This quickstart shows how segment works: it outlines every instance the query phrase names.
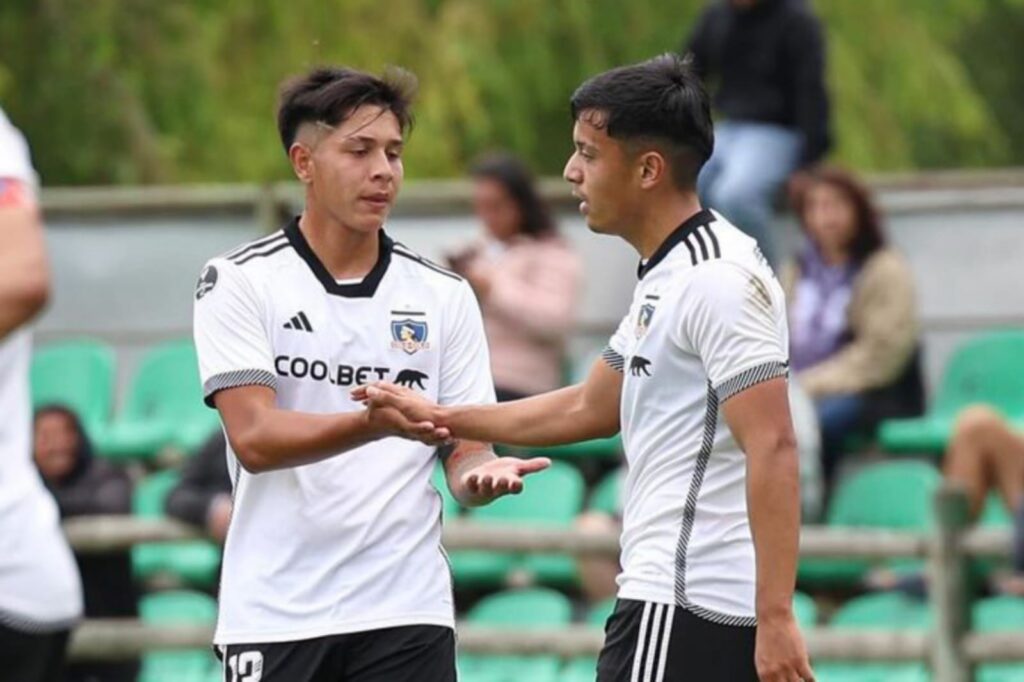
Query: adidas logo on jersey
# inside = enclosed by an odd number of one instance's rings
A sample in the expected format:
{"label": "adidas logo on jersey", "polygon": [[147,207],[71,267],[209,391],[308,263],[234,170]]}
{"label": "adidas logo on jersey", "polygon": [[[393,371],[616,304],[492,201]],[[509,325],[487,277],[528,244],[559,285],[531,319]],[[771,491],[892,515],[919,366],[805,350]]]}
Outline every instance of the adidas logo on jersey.
{"label": "adidas logo on jersey", "polygon": [[284,324],[284,328],[300,331],[313,332],[313,329],[309,321],[304,312],[301,311],[292,317],[290,321]]}

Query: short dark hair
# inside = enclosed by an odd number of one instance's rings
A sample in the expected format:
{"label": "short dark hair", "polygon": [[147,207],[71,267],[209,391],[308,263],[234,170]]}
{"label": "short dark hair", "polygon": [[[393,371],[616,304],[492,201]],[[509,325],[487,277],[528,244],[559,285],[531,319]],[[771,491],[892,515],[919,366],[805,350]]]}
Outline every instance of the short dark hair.
{"label": "short dark hair", "polygon": [[290,79],[282,85],[277,115],[277,122],[281,141],[286,152],[291,148],[301,124],[318,121],[336,127],[361,106],[368,105],[378,106],[390,111],[397,117],[403,134],[413,126],[411,104],[417,88],[416,78],[408,71],[395,67],[389,68],[381,77],[345,67],[318,67],[307,74]]}
{"label": "short dark hair", "polygon": [[630,144],[649,143],[660,148],[667,156],[676,186],[682,189],[693,189],[700,170],[713,152],[714,138],[709,98],[703,85],[687,61],[675,54],[664,54],[637,64],[619,67],[592,77],[577,89],[571,99],[571,112],[574,121],[586,114],[590,123],[605,129],[608,135]]}
{"label": "short dark hair", "polygon": [[518,207],[521,218],[519,228],[521,233],[534,237],[549,235],[555,232],[556,226],[548,206],[538,192],[533,174],[523,161],[513,155],[505,153],[492,153],[476,161],[470,169],[470,175],[476,179],[488,179],[499,183],[509,194]]}

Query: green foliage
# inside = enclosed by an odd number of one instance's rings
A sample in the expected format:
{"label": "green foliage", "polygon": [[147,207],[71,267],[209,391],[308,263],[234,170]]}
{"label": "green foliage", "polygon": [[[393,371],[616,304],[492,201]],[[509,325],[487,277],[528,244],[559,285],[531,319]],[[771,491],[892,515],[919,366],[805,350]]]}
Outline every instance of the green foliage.
{"label": "green foliage", "polygon": [[[393,63],[411,68],[421,80],[417,127],[406,160],[410,177],[456,176],[481,151],[503,146],[525,155],[542,173],[559,173],[570,146],[567,98],[583,79],[600,70],[679,48],[702,3],[666,3],[662,0],[342,0],[182,0],[160,3],[149,0],[6,0],[0,4],[0,102],[32,141],[37,166],[48,184],[84,184],[271,180],[291,176],[276,136],[274,110],[277,87],[284,78],[320,63],[343,63],[377,71]],[[864,170],[1016,164],[1024,162],[1024,71],[1019,70],[1019,36],[1024,34],[1024,0],[816,0],[828,28],[830,88],[834,97],[835,159]]]}

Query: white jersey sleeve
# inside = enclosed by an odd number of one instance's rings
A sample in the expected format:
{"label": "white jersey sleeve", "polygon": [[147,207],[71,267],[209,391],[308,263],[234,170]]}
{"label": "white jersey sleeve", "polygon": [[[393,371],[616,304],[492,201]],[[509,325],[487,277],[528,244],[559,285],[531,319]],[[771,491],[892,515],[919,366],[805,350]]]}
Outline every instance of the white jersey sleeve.
{"label": "white jersey sleeve", "polygon": [[203,269],[196,286],[194,310],[194,335],[205,402],[213,408],[213,395],[220,390],[250,385],[263,385],[276,390],[276,375],[274,371],[273,356],[262,313],[262,305],[255,291],[236,265],[220,259],[213,259]]}
{"label": "white jersey sleeve", "polygon": [[609,366],[620,373],[624,372],[625,362],[625,358],[628,354],[628,336],[633,328],[631,311],[627,311],[611,338],[607,346],[602,353],[602,357]]}
{"label": "white jersey sleeve", "polygon": [[32,202],[35,202],[38,189],[38,177],[32,165],[28,144],[19,130],[13,126],[1,109],[0,112],[0,195],[4,190],[5,181],[16,181],[22,184],[24,190],[28,192]]}
{"label": "white jersey sleeve", "polygon": [[474,404],[488,404],[496,402],[488,348],[478,303],[469,285],[463,282],[451,300],[448,316],[450,323],[446,333],[442,351],[438,399],[440,405]]}
{"label": "white jersey sleeve", "polygon": [[766,278],[734,263],[719,262],[708,264],[694,271],[691,281],[687,283],[682,301],[680,345],[700,356],[706,374],[720,401],[724,401],[749,387],[770,379],[788,375],[788,364],[785,313],[782,291],[774,277]]}
{"label": "white jersey sleeve", "polygon": [[27,183],[34,191],[38,184],[38,178],[31,164],[29,149],[24,137],[11,123],[2,110],[0,110],[0,179],[14,179]]}

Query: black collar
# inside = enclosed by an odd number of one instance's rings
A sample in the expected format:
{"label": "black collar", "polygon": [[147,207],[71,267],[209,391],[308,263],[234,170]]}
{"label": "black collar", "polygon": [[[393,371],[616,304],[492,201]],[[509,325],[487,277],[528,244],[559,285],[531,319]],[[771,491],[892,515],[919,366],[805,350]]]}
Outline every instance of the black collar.
{"label": "black collar", "polygon": [[707,225],[715,220],[714,214],[709,209],[702,209],[686,220],[669,235],[646,262],[641,260],[638,266],[638,278],[642,279],[657,265],[687,236],[702,225]]}
{"label": "black collar", "polygon": [[315,254],[299,228],[299,217],[295,217],[284,229],[285,234],[298,255],[304,260],[328,293],[340,296],[354,298],[368,298],[374,295],[390,264],[393,242],[381,229],[379,236],[379,253],[377,261],[372,270],[359,282],[351,284],[339,284],[330,273]]}

